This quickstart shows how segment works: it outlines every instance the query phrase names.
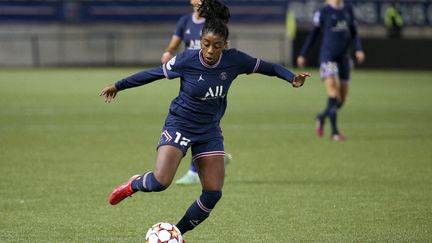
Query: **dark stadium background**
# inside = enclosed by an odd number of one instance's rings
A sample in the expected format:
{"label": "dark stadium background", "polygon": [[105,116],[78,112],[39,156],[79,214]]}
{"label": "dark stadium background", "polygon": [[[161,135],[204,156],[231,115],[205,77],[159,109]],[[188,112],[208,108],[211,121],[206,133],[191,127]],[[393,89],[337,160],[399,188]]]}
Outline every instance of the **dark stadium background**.
{"label": "dark stadium background", "polygon": [[[32,1],[24,0],[1,0],[0,8],[0,66],[43,66],[155,64],[156,53],[152,55],[146,48],[160,52],[171,34],[175,21],[182,15],[191,11],[189,1],[181,0],[140,0],[136,1],[120,0],[71,0],[67,1],[45,0]],[[321,1],[279,0],[257,0],[251,1],[231,0],[226,2],[231,9],[232,46],[265,57],[260,49],[273,50],[274,53],[282,53],[272,61],[283,63],[290,65],[311,26],[312,14]],[[384,12],[389,5],[389,1],[368,0],[364,1],[345,1],[355,6],[359,29],[368,57],[362,68],[383,68],[430,69],[432,65],[427,54],[432,52],[430,41],[432,37],[432,2],[419,0],[405,1],[396,1],[404,20],[403,35],[401,39],[387,39],[383,21]],[[286,45],[285,30],[286,13],[289,9],[295,14],[297,30],[293,44]],[[96,47],[88,47],[96,53],[90,58],[69,57],[68,52],[79,53],[76,48],[80,41],[93,43]],[[134,40],[143,44],[133,48],[140,47],[143,58],[127,59],[128,50],[123,50],[126,40]],[[317,44],[309,57],[310,63],[316,66]],[[145,44],[146,38],[161,45]],[[245,43],[245,37],[257,41]],[[270,59],[275,54],[268,54]],[[97,53],[94,49],[100,49]]]}

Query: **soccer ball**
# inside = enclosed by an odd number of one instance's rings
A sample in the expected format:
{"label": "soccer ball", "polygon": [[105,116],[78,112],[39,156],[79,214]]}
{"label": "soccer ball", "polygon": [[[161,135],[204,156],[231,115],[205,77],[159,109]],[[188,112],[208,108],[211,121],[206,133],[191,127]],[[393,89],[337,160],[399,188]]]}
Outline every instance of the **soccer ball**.
{"label": "soccer ball", "polygon": [[145,243],[183,243],[183,238],[179,230],[175,225],[168,223],[161,222],[153,225],[147,232],[145,239]]}

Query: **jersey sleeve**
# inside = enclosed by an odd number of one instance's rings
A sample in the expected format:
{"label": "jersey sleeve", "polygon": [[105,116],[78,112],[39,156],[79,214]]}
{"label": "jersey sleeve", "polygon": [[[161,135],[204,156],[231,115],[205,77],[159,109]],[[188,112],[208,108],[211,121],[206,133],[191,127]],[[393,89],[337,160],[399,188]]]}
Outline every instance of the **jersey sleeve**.
{"label": "jersey sleeve", "polygon": [[168,79],[173,79],[181,76],[185,63],[185,59],[187,59],[187,57],[186,52],[183,52],[175,56],[167,62],[166,63],[162,65],[162,68],[164,76]]}
{"label": "jersey sleeve", "polygon": [[169,79],[173,79],[182,76],[178,72],[182,73],[184,58],[183,52],[177,56],[173,57],[170,61],[158,67],[151,69],[139,72],[116,82],[115,86],[118,90],[122,90],[139,86],[147,84],[157,80],[165,78]]}
{"label": "jersey sleeve", "polygon": [[175,32],[174,30],[174,35],[179,37],[179,38],[183,40],[184,38],[184,31],[186,24],[186,20],[187,20],[186,16],[182,16],[177,22]]}
{"label": "jersey sleeve", "polygon": [[238,72],[238,74],[250,74],[256,72],[260,63],[260,59],[256,58],[253,57],[245,53],[235,49],[234,50],[235,59],[239,65]]}
{"label": "jersey sleeve", "polygon": [[322,15],[323,9],[319,9],[317,10],[316,10],[313,17],[313,21],[314,27],[321,27],[323,24],[323,13]]}
{"label": "jersey sleeve", "polygon": [[361,50],[362,50],[362,47],[360,39],[358,33],[357,29],[357,25],[354,13],[352,6],[348,6],[348,11],[351,18],[350,17],[349,27],[351,35],[353,40],[353,44],[356,51]]}
{"label": "jersey sleeve", "polygon": [[160,66],[155,68],[139,72],[123,79],[115,83],[115,86],[117,90],[122,90],[139,86],[147,84],[152,82],[156,80],[163,79],[164,77],[163,71],[161,67]]}
{"label": "jersey sleeve", "polygon": [[295,74],[290,71],[281,65],[268,62],[261,60],[257,69],[256,72],[262,74],[269,76],[275,76],[281,79],[285,80],[290,83],[294,82]]}
{"label": "jersey sleeve", "polygon": [[300,52],[300,56],[306,56],[306,55],[310,48],[311,48],[318,38],[319,35],[321,31],[321,27],[323,24],[323,20],[322,9],[318,9],[314,14],[313,20],[314,26],[313,30],[310,33],[306,39],[302,47]]}

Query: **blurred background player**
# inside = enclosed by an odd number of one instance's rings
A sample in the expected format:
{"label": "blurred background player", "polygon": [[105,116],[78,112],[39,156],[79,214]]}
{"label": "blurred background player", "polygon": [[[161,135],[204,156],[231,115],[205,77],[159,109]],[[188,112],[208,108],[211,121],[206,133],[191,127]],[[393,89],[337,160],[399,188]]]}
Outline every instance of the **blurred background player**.
{"label": "blurred background player", "polygon": [[401,15],[399,11],[396,7],[395,1],[392,1],[387,9],[386,9],[384,22],[387,29],[387,33],[388,37],[393,38],[400,38],[403,26],[403,20]]}
{"label": "blurred background player", "polygon": [[347,96],[351,65],[350,52],[350,48],[353,43],[356,57],[358,63],[362,63],[365,57],[358,34],[352,7],[347,5],[341,0],[328,0],[324,6],[314,13],[314,27],[304,43],[296,62],[300,68],[306,66],[306,55],[308,51],[317,39],[321,31],[323,35],[320,51],[320,75],[325,84],[328,96],[326,108],[316,116],[316,132],[319,137],[323,137],[323,129],[325,120],[328,116],[331,126],[331,138],[335,141],[341,141],[345,139],[338,129],[337,122],[337,113],[345,101]]}
{"label": "blurred background player", "polygon": [[220,124],[227,105],[227,95],[231,84],[238,75],[245,74],[259,73],[270,76],[276,76],[291,83],[293,87],[300,87],[310,75],[306,73],[294,74],[282,66],[255,58],[235,49],[224,49],[229,35],[228,23],[230,16],[229,9],[218,0],[203,0],[200,12],[206,19],[201,39],[201,50],[188,50],[181,53],[159,67],[137,73],[104,88],[100,95],[105,97],[105,102],[111,102],[118,92],[125,89],[147,84],[153,81],[166,78],[172,79],[180,77],[181,84],[179,94],[171,103],[157,150],[155,169],[144,174],[132,176],[129,181],[115,188],[109,198],[110,204],[115,205],[138,191],[148,192],[165,190],[170,184],[182,159],[190,147],[199,172],[202,189],[202,193],[198,199],[194,201],[180,221],[176,225],[182,234],[192,230],[206,219],[222,196],[225,173],[224,156],[224,141]]}
{"label": "blurred background player", "polygon": [[193,7],[194,12],[182,16],[177,22],[175,31],[165,51],[162,55],[161,60],[162,63],[165,63],[171,59],[175,54],[182,41],[183,41],[185,45],[185,49],[200,49],[200,43],[201,33],[203,26],[205,22],[205,19],[199,15],[198,9],[201,4],[201,0],[190,0],[190,3]]}
{"label": "blurred background player", "polygon": [[[185,45],[185,49],[188,50],[200,49],[201,35],[202,29],[205,22],[205,18],[201,17],[198,10],[201,5],[201,0],[190,0],[190,3],[193,7],[193,13],[184,15],[177,22],[175,31],[166,49],[161,58],[161,62],[165,63],[173,57],[181,43],[183,41]],[[198,184],[200,181],[194,161],[192,159],[188,172],[174,183],[182,185]],[[227,164],[231,161],[232,157],[230,153],[225,153],[224,158],[225,164]]]}

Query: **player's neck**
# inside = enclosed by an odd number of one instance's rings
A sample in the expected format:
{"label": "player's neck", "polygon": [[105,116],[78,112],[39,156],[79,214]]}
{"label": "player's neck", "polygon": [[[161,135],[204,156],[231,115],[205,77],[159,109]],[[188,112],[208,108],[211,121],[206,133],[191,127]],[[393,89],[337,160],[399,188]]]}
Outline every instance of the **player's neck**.
{"label": "player's neck", "polygon": [[339,1],[335,0],[337,1],[328,1],[328,4],[333,8],[338,9],[342,7],[343,5],[343,1]]}
{"label": "player's neck", "polygon": [[194,21],[199,22],[200,22],[204,20],[204,18],[200,16],[198,11],[194,11],[193,16]]}

